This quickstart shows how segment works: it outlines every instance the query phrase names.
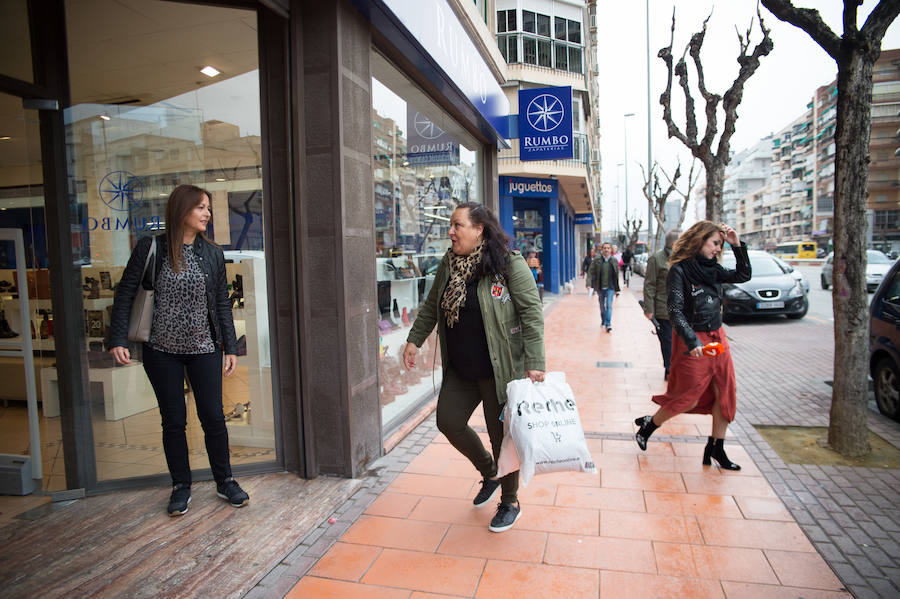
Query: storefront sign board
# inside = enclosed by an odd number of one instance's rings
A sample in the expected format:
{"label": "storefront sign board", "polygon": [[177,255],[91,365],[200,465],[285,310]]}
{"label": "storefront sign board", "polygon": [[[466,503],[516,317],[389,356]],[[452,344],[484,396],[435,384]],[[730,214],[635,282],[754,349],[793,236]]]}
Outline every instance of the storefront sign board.
{"label": "storefront sign board", "polygon": [[518,117],[519,149],[519,160],[524,161],[565,159],[573,157],[572,97],[571,86],[524,89],[518,90],[519,113]]}

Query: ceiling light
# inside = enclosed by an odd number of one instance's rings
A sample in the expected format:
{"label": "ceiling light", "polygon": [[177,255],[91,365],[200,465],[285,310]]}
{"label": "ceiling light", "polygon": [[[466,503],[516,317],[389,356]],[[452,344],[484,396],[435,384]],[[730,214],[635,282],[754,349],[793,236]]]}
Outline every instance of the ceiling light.
{"label": "ceiling light", "polygon": [[217,76],[221,72],[209,64],[203,68],[199,71],[210,78]]}
{"label": "ceiling light", "polygon": [[9,140],[12,138],[9,136],[0,136],[0,140]]}
{"label": "ceiling light", "polygon": [[219,182],[224,182],[227,180],[224,178],[216,178],[216,181]]}
{"label": "ceiling light", "polygon": [[103,120],[108,121],[112,119],[109,116],[105,115],[99,115],[99,118]]}

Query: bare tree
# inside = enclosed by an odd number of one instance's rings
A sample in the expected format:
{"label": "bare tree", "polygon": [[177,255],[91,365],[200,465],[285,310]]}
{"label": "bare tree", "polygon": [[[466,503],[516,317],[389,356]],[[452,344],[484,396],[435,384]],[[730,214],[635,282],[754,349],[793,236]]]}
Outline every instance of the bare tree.
{"label": "bare tree", "polygon": [[649,208],[657,223],[656,234],[651,247],[659,247],[660,234],[667,230],[665,207],[669,196],[675,191],[678,179],[681,175],[679,162],[673,178],[669,179],[669,186],[664,191],[659,178],[659,172],[663,169],[654,161],[648,174],[641,165],[642,176],[644,183],[642,190],[644,195],[648,202]]}
{"label": "bare tree", "polygon": [[[679,214],[678,222],[672,227],[666,229],[666,232],[673,230],[681,230],[686,214],[688,204],[690,200],[692,191],[698,180],[700,175],[699,171],[695,173],[696,159],[693,159],[691,165],[687,179],[687,187],[684,192],[677,188],[675,190],[682,198],[682,202]],[[668,176],[664,169],[659,169],[671,184],[674,180]]]}
{"label": "bare tree", "polygon": [[861,29],[857,27],[857,11],[861,0],[844,0],[843,17],[843,36],[839,37],[825,24],[817,10],[794,7],[789,0],[762,0],[762,4],[778,18],[805,31],[837,63],[837,109],[835,130],[834,249],[834,285],[833,302],[835,343],[834,374],[828,444],[844,456],[867,455],[870,451],[867,422],[868,348],[868,316],[865,274],[866,270],[865,219],[874,63],[880,55],[882,39],[887,29],[900,13],[900,0],[881,0],[872,11]]}
{"label": "bare tree", "polygon": [[639,239],[639,232],[643,222],[641,219],[635,220],[630,220],[626,214],[625,231],[625,245],[633,252]]}
{"label": "bare tree", "polygon": [[[736,60],[740,66],[739,73],[729,89],[721,96],[707,90],[700,54],[710,16],[704,20],[702,30],[692,35],[683,55],[674,66],[672,53],[675,25],[675,14],[673,9],[670,44],[658,52],[658,56],[665,62],[668,72],[667,86],[660,98],[660,104],[664,107],[663,118],[667,125],[669,138],[674,137],[681,141],[704,166],[706,174],[706,219],[720,223],[722,212],[722,196],[725,168],[729,162],[730,140],[735,131],[737,108],[742,99],[744,85],[759,67],[761,57],[769,54],[773,48],[773,43],[759,13],[759,23],[763,38],[748,55],[750,36],[753,25],[752,20],[745,34],[738,33],[740,52]],[[698,129],[695,111],[695,102],[690,89],[686,59],[689,53],[698,76],[697,87],[705,103],[706,129],[702,140],[697,141]],[[673,121],[671,107],[671,97],[673,74],[678,77],[678,83],[685,96],[686,127],[683,133]],[[718,117],[717,110],[721,100],[725,115],[725,123],[715,151],[713,145],[717,130]]]}

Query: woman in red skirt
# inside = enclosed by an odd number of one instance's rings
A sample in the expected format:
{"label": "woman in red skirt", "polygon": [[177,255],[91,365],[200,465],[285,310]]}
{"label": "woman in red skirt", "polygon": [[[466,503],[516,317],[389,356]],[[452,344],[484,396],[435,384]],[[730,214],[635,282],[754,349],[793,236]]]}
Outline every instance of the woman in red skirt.
{"label": "woman in red skirt", "polygon": [[[709,465],[714,458],[721,468],[738,471],[741,467],[729,460],[723,446],[728,424],[734,419],[736,408],[736,385],[730,349],[722,324],[721,315],[722,284],[748,281],[752,277],[746,244],[741,243],[737,232],[726,224],[717,225],[709,221],[700,221],[687,230],[676,242],[669,260],[670,269],[667,280],[669,317],[674,330],[671,369],[666,393],[652,397],[653,401],[661,406],[653,416],[648,415],[634,420],[640,428],[634,437],[642,450],[646,450],[647,441],[654,431],[666,421],[681,413],[712,414],[712,433],[703,453],[703,465]],[[736,259],[736,270],[725,269],[717,260],[725,240],[731,245]],[[721,345],[704,350],[704,346],[713,343]]]}

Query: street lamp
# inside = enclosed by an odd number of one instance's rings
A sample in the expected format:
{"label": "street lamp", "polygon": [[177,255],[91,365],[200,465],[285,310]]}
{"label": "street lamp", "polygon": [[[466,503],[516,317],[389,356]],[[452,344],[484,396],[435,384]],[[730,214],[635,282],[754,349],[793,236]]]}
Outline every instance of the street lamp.
{"label": "street lamp", "polygon": [[626,113],[623,117],[623,127],[624,149],[625,184],[625,200],[626,222],[626,228],[628,221],[628,185],[627,152],[627,118],[635,116],[635,113]]}
{"label": "street lamp", "polygon": [[615,238],[618,242],[620,231],[620,223],[619,219],[620,205],[619,199],[620,177],[620,167],[624,166],[624,163],[617,163],[617,173],[616,196],[616,219]]}

